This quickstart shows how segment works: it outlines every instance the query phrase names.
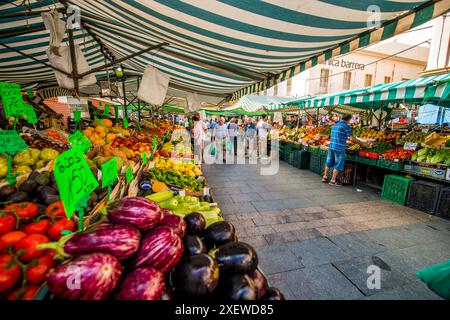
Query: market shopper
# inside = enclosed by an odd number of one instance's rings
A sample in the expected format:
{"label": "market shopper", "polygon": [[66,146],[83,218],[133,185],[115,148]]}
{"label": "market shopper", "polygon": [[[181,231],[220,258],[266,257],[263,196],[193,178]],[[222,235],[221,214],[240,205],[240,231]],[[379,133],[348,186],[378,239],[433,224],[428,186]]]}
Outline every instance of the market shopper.
{"label": "market shopper", "polygon": [[267,159],[267,141],[268,133],[271,129],[271,125],[267,122],[267,115],[263,115],[259,121],[256,126],[257,130],[258,140],[258,147],[259,155],[261,159]]}
{"label": "market shopper", "polygon": [[193,124],[192,135],[194,142],[194,154],[198,156],[200,163],[203,161],[204,145],[204,140],[206,133],[207,129],[207,125],[202,121],[198,115],[193,116]]}
{"label": "market shopper", "polygon": [[245,133],[244,138],[245,136],[245,144],[246,152],[249,157],[253,155],[253,152],[256,145],[256,135],[257,129],[256,131],[256,126],[251,117],[248,117],[246,123],[244,127]]}
{"label": "market shopper", "polygon": [[347,139],[357,144],[366,145],[362,141],[352,136],[352,130],[349,124],[352,117],[349,113],[342,116],[342,120],[338,122],[333,126],[331,130],[330,141],[326,163],[325,171],[322,180],[324,183],[328,182],[328,175],[331,167],[334,168],[331,180],[330,180],[329,184],[334,186],[338,186],[341,184],[336,180],[339,174],[339,172],[344,170],[345,164],[345,157],[346,153]]}
{"label": "market shopper", "polygon": [[237,141],[238,125],[235,118],[231,118],[227,126],[228,132],[228,133],[233,144],[234,151],[234,155],[237,155]]}
{"label": "market shopper", "polygon": [[221,117],[218,122],[213,131],[213,134],[217,143],[216,146],[217,151],[216,154],[216,159],[218,158],[220,159],[219,155],[222,150],[223,150],[223,160],[225,163],[226,143],[227,139],[229,136],[227,126],[227,124],[225,124],[225,118]]}

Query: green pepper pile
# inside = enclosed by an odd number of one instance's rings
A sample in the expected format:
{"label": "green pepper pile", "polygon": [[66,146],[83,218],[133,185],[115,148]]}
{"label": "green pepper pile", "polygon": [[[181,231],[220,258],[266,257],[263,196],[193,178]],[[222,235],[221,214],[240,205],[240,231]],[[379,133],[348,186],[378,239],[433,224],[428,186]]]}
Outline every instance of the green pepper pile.
{"label": "green pepper pile", "polygon": [[375,147],[369,149],[366,151],[381,154],[382,154],[389,150],[393,148],[394,147],[390,144],[385,142],[377,142]]}
{"label": "green pepper pile", "polygon": [[187,176],[171,170],[159,168],[153,168],[148,171],[150,178],[159,181],[187,190],[200,191],[205,185],[205,180],[202,178],[197,179],[193,177]]}

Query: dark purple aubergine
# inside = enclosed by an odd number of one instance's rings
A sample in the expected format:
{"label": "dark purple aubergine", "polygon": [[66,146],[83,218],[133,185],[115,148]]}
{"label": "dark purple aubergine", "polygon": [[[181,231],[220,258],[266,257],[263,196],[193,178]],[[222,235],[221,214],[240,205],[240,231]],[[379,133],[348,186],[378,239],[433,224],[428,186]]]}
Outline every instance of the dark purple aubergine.
{"label": "dark purple aubergine", "polygon": [[268,284],[267,280],[263,274],[257,269],[253,272],[252,278],[253,280],[257,289],[257,298],[258,300],[262,300],[265,296],[269,287],[268,288]]}
{"label": "dark purple aubergine", "polygon": [[126,259],[132,255],[138,250],[141,236],[139,231],[131,225],[107,223],[106,222],[94,225],[83,232],[76,234],[67,241],[63,246],[64,252],[70,255],[81,255],[96,252],[100,252],[112,254],[120,260]]}
{"label": "dark purple aubergine", "polygon": [[177,215],[172,214],[170,215],[165,215],[162,219],[159,225],[162,226],[166,226],[172,229],[178,236],[183,237],[186,231],[186,223],[183,219],[183,218]]}
{"label": "dark purple aubergine", "polygon": [[284,296],[279,289],[272,287],[271,286],[268,290],[264,299],[267,300],[275,300],[273,301],[280,300],[285,300],[285,298]]}
{"label": "dark purple aubergine", "polygon": [[187,257],[181,260],[181,261],[175,268],[171,274],[171,281],[174,290],[175,296],[179,297],[188,298],[203,297],[212,293],[215,289],[219,280],[219,269],[217,263],[209,256],[205,254],[200,254]]}
{"label": "dark purple aubergine", "polygon": [[161,295],[160,300],[167,301],[174,300],[174,296],[173,291],[170,286],[166,286],[165,289]]}
{"label": "dark purple aubergine", "polygon": [[258,290],[253,280],[249,275],[245,274],[237,274],[226,280],[222,287],[222,284],[219,293],[222,298],[226,300],[241,301],[249,301],[257,300],[258,296]]}
{"label": "dark purple aubergine", "polygon": [[60,299],[67,300],[102,300],[108,297],[118,284],[122,271],[122,267],[119,260],[112,255],[105,253],[94,253],[86,255],[80,256],[60,265],[48,274],[47,283],[50,292]]}
{"label": "dark purple aubergine", "polygon": [[140,230],[149,230],[158,225],[162,218],[162,212],[158,205],[154,202],[144,197],[129,197],[121,199],[112,202],[107,206],[108,218],[111,222],[121,224],[129,224]]}
{"label": "dark purple aubergine", "polygon": [[163,273],[151,267],[142,267],[134,270],[126,276],[120,287],[119,291],[115,296],[115,300],[159,300],[165,288],[165,281]]}
{"label": "dark purple aubergine", "polygon": [[186,232],[189,234],[195,235],[199,235],[204,231],[206,223],[204,216],[200,213],[198,213],[194,212],[194,213],[187,214],[184,218],[184,219],[186,223]]}
{"label": "dark purple aubergine", "polygon": [[203,241],[208,249],[209,250],[215,247],[217,247],[229,242],[235,241],[236,239],[235,229],[233,225],[225,221],[219,221],[212,224],[206,228],[202,234]]}
{"label": "dark purple aubergine", "polygon": [[183,241],[184,247],[184,251],[183,255],[185,256],[189,256],[198,254],[207,253],[207,249],[205,245],[201,239],[197,236],[195,235],[190,235],[188,234],[184,236]]}
{"label": "dark purple aubergine", "polygon": [[258,265],[258,260],[257,255],[254,249],[249,245],[245,243],[241,242],[229,242],[219,247],[218,248],[215,258],[220,267],[221,273],[234,274],[243,273],[252,275]]}
{"label": "dark purple aubergine", "polygon": [[162,226],[160,227],[156,227],[143,237],[141,244],[133,264],[134,268],[145,266],[150,266],[164,273],[172,269],[177,264],[181,257],[183,252],[183,246],[182,239],[171,229],[168,227]]}

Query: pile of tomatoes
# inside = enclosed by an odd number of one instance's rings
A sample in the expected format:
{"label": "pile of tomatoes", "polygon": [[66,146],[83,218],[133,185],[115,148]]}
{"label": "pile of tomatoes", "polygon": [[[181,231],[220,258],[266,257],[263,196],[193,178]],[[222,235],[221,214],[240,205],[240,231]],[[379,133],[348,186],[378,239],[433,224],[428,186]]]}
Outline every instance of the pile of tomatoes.
{"label": "pile of tomatoes", "polygon": [[0,211],[0,299],[4,297],[9,300],[32,300],[40,286],[46,279],[47,274],[55,264],[55,249],[39,249],[39,245],[60,239],[65,232],[71,232],[75,230],[75,225],[73,221],[67,218],[61,200],[50,205],[42,212],[37,204],[29,202],[12,203]]}
{"label": "pile of tomatoes", "polygon": [[414,152],[414,150],[406,150],[402,148],[397,148],[386,151],[382,155],[382,156],[384,159],[391,160],[397,159],[401,160],[406,159],[410,159],[412,155]]}

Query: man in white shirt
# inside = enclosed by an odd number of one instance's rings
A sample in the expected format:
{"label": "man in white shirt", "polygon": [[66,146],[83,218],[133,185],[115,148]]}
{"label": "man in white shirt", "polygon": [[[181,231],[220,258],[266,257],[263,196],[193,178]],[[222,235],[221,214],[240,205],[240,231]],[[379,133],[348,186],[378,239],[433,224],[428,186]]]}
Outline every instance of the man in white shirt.
{"label": "man in white shirt", "polygon": [[258,135],[258,149],[260,153],[260,155],[259,153],[261,159],[267,159],[267,141],[268,133],[271,129],[272,128],[270,124],[268,124],[267,119],[267,115],[263,115],[256,125],[256,127]]}
{"label": "man in white shirt", "polygon": [[200,162],[200,164],[203,160],[204,145],[204,141],[207,129],[207,125],[201,120],[200,119],[198,115],[193,116],[193,125],[192,136],[194,139],[194,154],[196,154],[197,155]]}

